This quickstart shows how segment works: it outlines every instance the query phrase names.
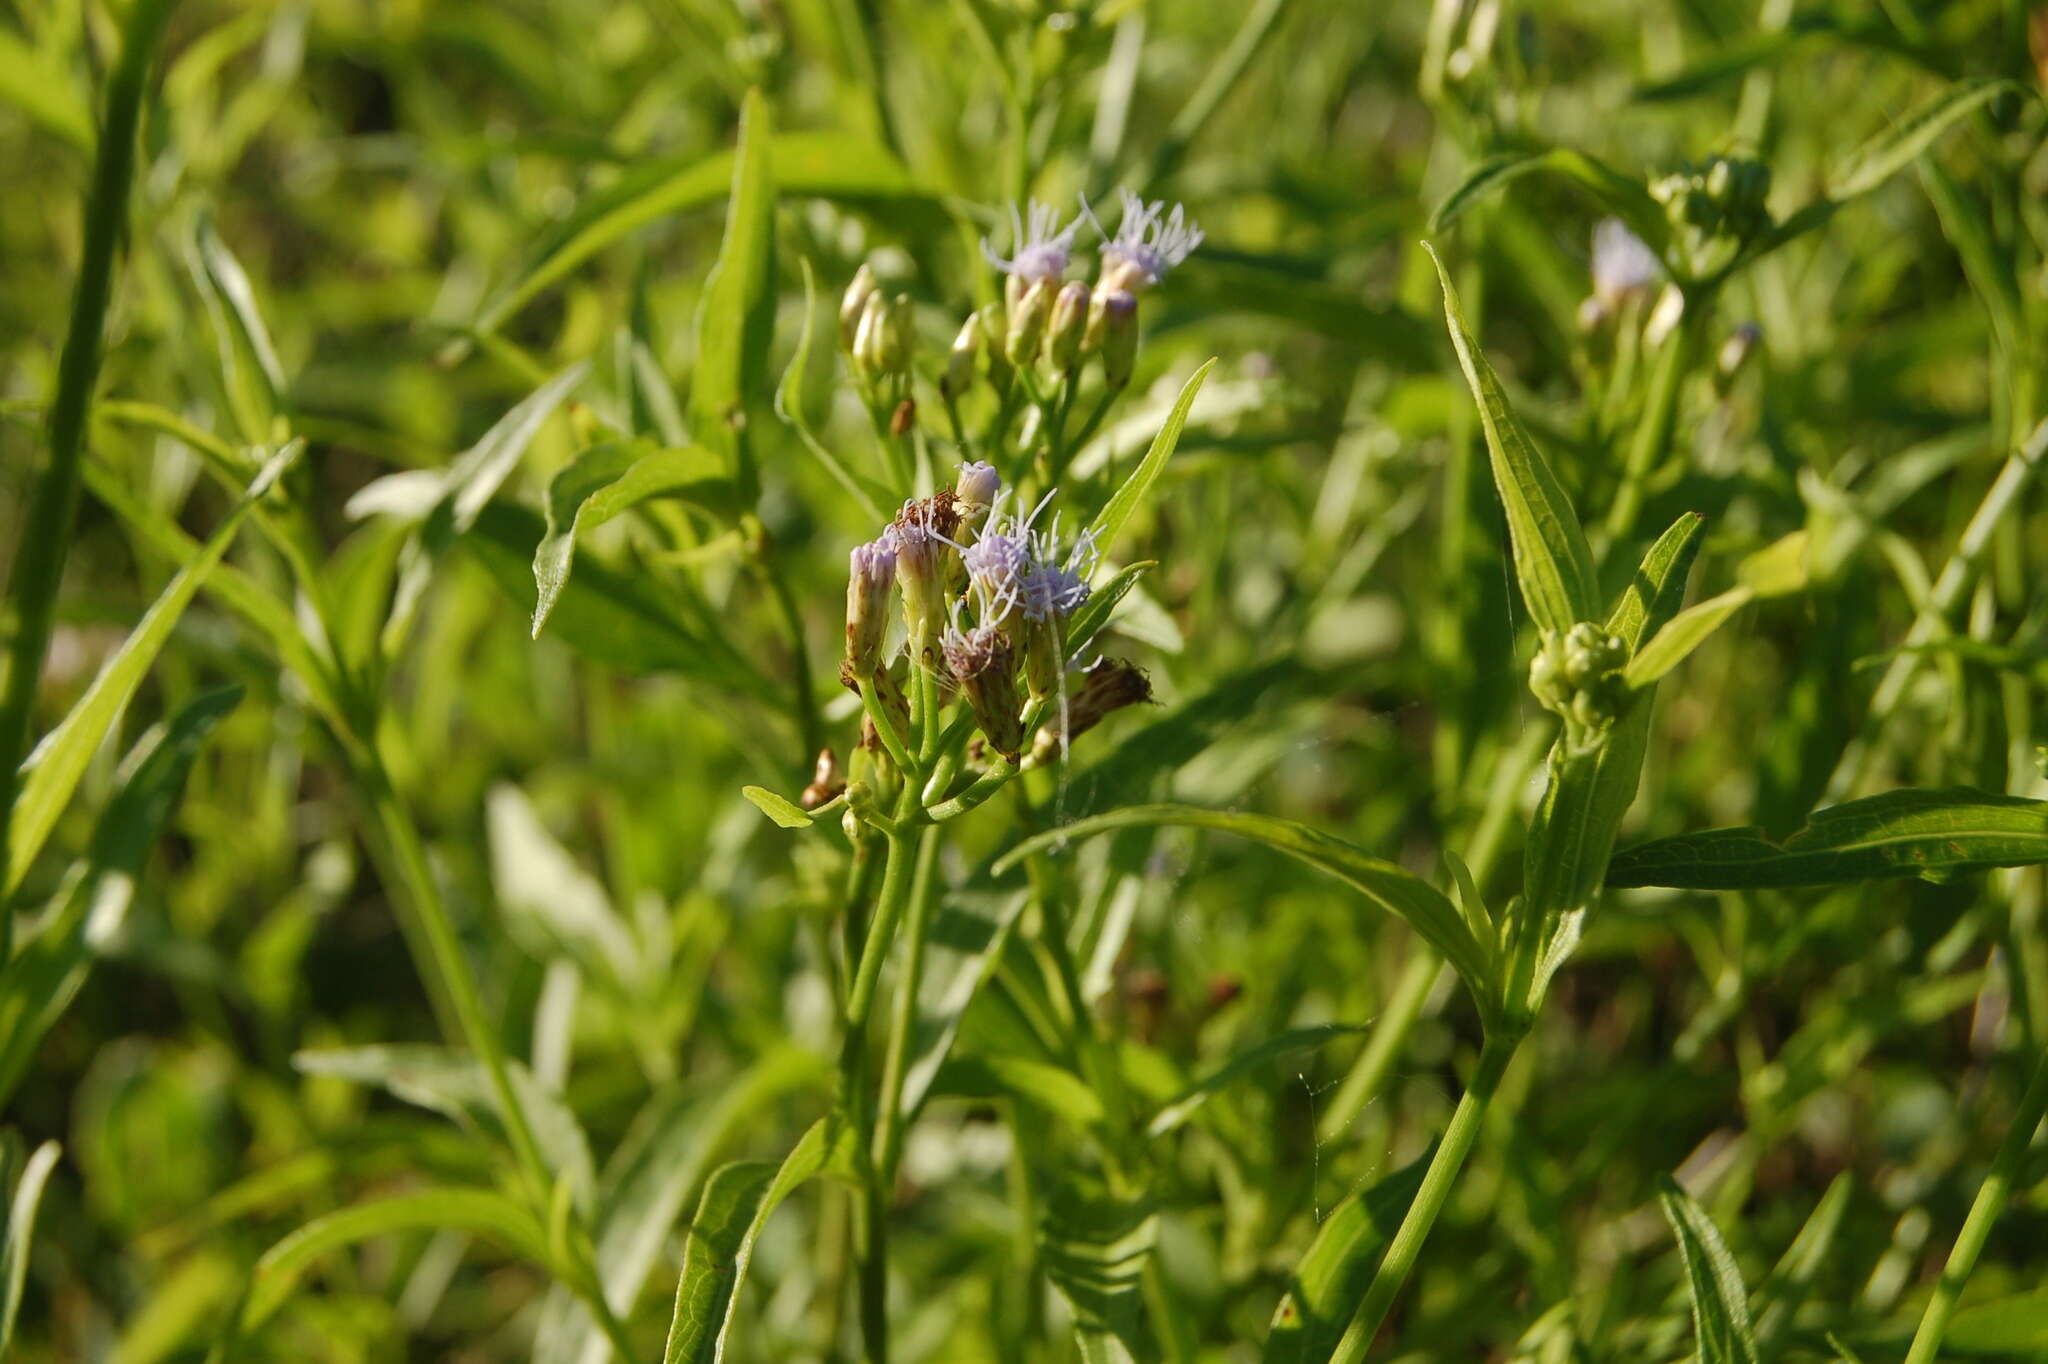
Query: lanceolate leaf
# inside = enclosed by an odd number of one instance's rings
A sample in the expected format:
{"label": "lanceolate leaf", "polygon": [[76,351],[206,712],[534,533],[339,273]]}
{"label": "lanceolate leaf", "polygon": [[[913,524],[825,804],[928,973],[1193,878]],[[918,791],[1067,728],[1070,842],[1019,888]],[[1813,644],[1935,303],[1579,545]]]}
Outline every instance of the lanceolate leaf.
{"label": "lanceolate leaf", "polygon": [[679,498],[721,513],[736,510],[733,489],[719,456],[701,447],[661,448],[642,441],[609,441],[585,449],[551,479],[545,503],[546,531],[533,557],[537,599],[530,632],[537,638],[568,580],[573,567],[577,537],[641,503],[659,498]]}
{"label": "lanceolate leaf", "polygon": [[1495,482],[1506,511],[1517,578],[1529,609],[1540,629],[1561,634],[1577,622],[1594,618],[1596,581],[1589,544],[1564,491],[1512,410],[1489,363],[1468,330],[1450,277],[1431,247],[1443,291],[1446,314],[1454,347],[1480,414]]}
{"label": "lanceolate leaf", "polygon": [[473,1189],[437,1189],[397,1196],[349,1208],[318,1218],[278,1242],[257,1263],[241,1318],[243,1330],[255,1330],[291,1297],[300,1276],[318,1259],[337,1248],[374,1237],[422,1229],[452,1229],[487,1238],[541,1266],[549,1265],[546,1232],[527,1209],[503,1194]]}
{"label": "lanceolate leaf", "polygon": [[2048,862],[2048,803],[1960,788],[1900,790],[1816,811],[1803,829],[1779,841],[1754,827],[1720,829],[1662,839],[1630,849],[1615,857],[1607,878],[1609,886],[1662,886],[1695,889],[1734,889],[1827,885],[1903,876],[1942,877],[1959,872]]}
{"label": "lanceolate leaf", "polygon": [[1161,474],[1179,439],[1196,396],[1217,360],[1213,358],[1203,364],[1187,382],[1144,457],[1106,505],[1090,529],[1098,549],[1106,552]]}
{"label": "lanceolate leaf", "polygon": [[1242,836],[1298,858],[1350,884],[1376,906],[1403,919],[1454,966],[1484,1011],[1490,1011],[1494,998],[1492,949],[1473,937],[1460,911],[1440,892],[1401,868],[1373,857],[1343,841],[1292,821],[1267,816],[1178,805],[1139,805],[1084,819],[1023,841],[994,865],[998,874],[1024,857],[1061,846],[1065,842],[1128,827],[1177,826],[1213,829]]}
{"label": "lanceolate leaf", "polygon": [[1095,638],[1108,623],[1115,608],[1136,585],[1145,572],[1156,566],[1156,560],[1145,560],[1122,567],[1109,580],[1093,590],[1089,598],[1066,623],[1064,645],[1069,655],[1084,655]]}
{"label": "lanceolate leaf", "polygon": [[1695,512],[1683,513],[1650,547],[1606,621],[1606,629],[1633,653],[1643,641],[1670,620],[1682,606],[1691,565],[1697,553],[1705,519]]}
{"label": "lanceolate leaf", "polygon": [[27,1266],[43,1191],[61,1153],[56,1141],[46,1141],[30,1156],[11,1194],[7,1217],[4,1247],[0,1247],[0,1358],[10,1355],[14,1328],[24,1292]]}
{"label": "lanceolate leaf", "polygon": [[1687,1273],[1700,1364],[1760,1364],[1751,1326],[1745,1290],[1738,1269],[1710,1218],[1672,1179],[1661,1179],[1658,1200],[1676,1236]]}
{"label": "lanceolate leaf", "polygon": [[767,393],[766,367],[774,320],[774,213],[777,191],[770,158],[771,118],[765,97],[756,89],[747,94],[740,116],[737,151],[723,242],[702,297],[698,323],[698,354],[688,405],[695,439],[722,457],[728,474],[750,498],[755,482],[746,427],[749,406]]}
{"label": "lanceolate leaf", "polygon": [[1286,1292],[1275,1310],[1262,1357],[1263,1364],[1324,1364],[1340,1339],[1382,1255],[1418,1191],[1428,1162],[1428,1155],[1346,1198],[1323,1220],[1312,1245],[1297,1264]]}
{"label": "lanceolate leaf", "polygon": [[1838,201],[1868,192],[1908,165],[1960,119],[2001,94],[2019,88],[2006,79],[1975,77],[1958,81],[1887,130],[1871,139],[1846,158],[1830,182],[1829,195]]}
{"label": "lanceolate leaf", "polygon": [[1684,610],[1668,622],[1637,651],[1626,667],[1625,680],[1632,689],[1652,685],[1690,654],[1737,611],[1754,599],[1756,593],[1748,586],[1738,586]]}
{"label": "lanceolate leaf", "polygon": [[822,1172],[845,1176],[856,1167],[855,1134],[835,1117],[815,1122],[781,1164],[755,1161],[732,1163],[712,1174],[687,1235],[684,1257],[663,1364],[714,1364],[723,1359],[735,1298],[747,1272],[754,1243],[769,1215],[796,1187]]}
{"label": "lanceolate leaf", "polygon": [[46,736],[29,758],[9,834],[8,883],[0,888],[0,899],[13,892],[79,783],[92,755],[142,682],[178,620],[214,566],[219,563],[246,516],[296,458],[304,444],[295,441],[275,455],[261,469],[199,557],[179,571],[58,727]]}
{"label": "lanceolate leaf", "polygon": [[4,1104],[27,1069],[41,1040],[82,986],[92,962],[119,929],[134,894],[145,856],[172,812],[197,753],[214,728],[241,701],[241,688],[226,688],[204,694],[186,706],[169,724],[150,729],[131,751],[122,766],[120,788],[99,818],[86,858],[66,889],[62,906],[0,971],[0,1104]]}

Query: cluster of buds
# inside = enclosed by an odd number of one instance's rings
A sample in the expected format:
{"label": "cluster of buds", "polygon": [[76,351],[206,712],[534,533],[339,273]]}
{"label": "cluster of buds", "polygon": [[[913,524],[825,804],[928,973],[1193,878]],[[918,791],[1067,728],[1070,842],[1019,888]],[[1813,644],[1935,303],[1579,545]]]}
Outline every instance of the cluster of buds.
{"label": "cluster of buds", "polygon": [[871,267],[864,262],[843,295],[839,312],[841,346],[848,356],[854,373],[871,402],[888,408],[895,434],[902,434],[915,410],[910,406],[909,389],[915,345],[915,325],[912,305],[908,294],[887,292],[881,287]]}
{"label": "cluster of buds", "polygon": [[1561,637],[1553,632],[1545,631],[1530,670],[1530,690],[1540,704],[1563,718],[1571,748],[1581,750],[1596,746],[1628,698],[1623,673],[1629,654],[1621,640],[1589,622],[1579,622]]}
{"label": "cluster of buds", "polygon": [[[893,599],[900,599],[910,662],[966,701],[987,748],[1015,763],[1021,760],[1028,739],[1041,762],[1116,709],[1149,698],[1149,687],[1136,667],[1115,660],[1098,661],[1071,688],[1065,683],[1072,663],[1065,625],[1090,596],[1088,579],[1099,560],[1091,533],[1063,536],[1058,517],[1038,528],[1051,496],[1025,515],[1002,510],[1006,494],[994,468],[979,462],[962,465],[954,487],[907,503],[878,539],[850,552],[843,683],[863,689],[907,732],[910,711],[887,644]],[[1039,717],[1055,713],[1052,740],[1028,733]]]}
{"label": "cluster of buds", "polygon": [[1744,246],[1769,229],[1773,221],[1765,202],[1772,182],[1769,168],[1758,160],[1717,155],[1698,167],[1688,164],[1651,182],[1649,194],[1665,208],[1680,259],[1695,279],[1725,266]]}

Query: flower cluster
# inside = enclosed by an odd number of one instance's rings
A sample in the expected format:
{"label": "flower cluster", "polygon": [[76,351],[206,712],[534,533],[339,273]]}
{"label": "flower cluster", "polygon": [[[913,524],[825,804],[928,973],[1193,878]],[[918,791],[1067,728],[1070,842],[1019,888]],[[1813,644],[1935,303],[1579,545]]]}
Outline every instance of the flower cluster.
{"label": "flower cluster", "polygon": [[[1136,361],[1138,293],[1158,285],[1200,245],[1205,234],[1180,205],[1147,200],[1120,190],[1122,211],[1114,234],[1103,228],[1084,198],[1074,216],[1064,221],[1055,207],[1035,200],[1011,209],[1007,250],[984,237],[980,248],[988,262],[1005,276],[1004,299],[967,317],[948,354],[938,387],[949,402],[962,397],[983,372],[999,394],[1008,394],[1018,372],[1044,364],[1056,377],[1075,378],[1088,360],[1099,356],[1104,387],[1115,392],[1129,383]],[[865,388],[899,401],[911,367],[908,298],[883,292],[871,268],[862,266],[841,302],[841,339]],[[1085,224],[1102,237],[1096,283],[1066,279],[1076,255],[1076,238]]]}
{"label": "flower cluster", "polygon": [[1065,678],[1076,667],[1067,623],[1090,600],[1089,578],[1100,560],[1092,532],[1063,534],[1060,515],[1045,519],[1052,494],[1028,510],[1003,508],[1009,496],[992,466],[978,462],[962,465],[954,487],[906,503],[878,538],[850,553],[843,681],[906,728],[910,711],[892,653],[886,650],[892,593],[901,600],[909,666],[922,669],[967,704],[988,749],[1018,763],[1041,717],[1054,717],[1031,747],[1040,762],[1111,711],[1150,697],[1141,672],[1123,661],[1097,661],[1070,693]]}

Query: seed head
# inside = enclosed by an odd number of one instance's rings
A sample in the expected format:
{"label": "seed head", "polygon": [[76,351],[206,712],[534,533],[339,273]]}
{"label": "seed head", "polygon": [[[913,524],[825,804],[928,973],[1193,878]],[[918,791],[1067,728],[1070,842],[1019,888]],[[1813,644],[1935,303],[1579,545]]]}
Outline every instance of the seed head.
{"label": "seed head", "polygon": [[1078,688],[1069,697],[1061,722],[1042,726],[1034,740],[1033,755],[1041,763],[1049,762],[1078,736],[1082,735],[1116,710],[1151,700],[1151,685],[1143,671],[1126,660],[1104,658],[1088,670]]}

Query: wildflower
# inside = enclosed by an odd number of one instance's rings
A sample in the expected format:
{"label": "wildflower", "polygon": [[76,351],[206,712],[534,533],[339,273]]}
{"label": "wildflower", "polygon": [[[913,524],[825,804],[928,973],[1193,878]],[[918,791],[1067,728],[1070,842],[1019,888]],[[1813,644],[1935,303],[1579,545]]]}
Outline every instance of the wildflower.
{"label": "wildflower", "polygon": [[1081,359],[1091,300],[1091,291],[1086,284],[1076,281],[1063,286],[1054,300],[1049,321],[1046,347],[1048,358],[1056,370],[1064,374],[1072,372]]}
{"label": "wildflower", "polygon": [[[1106,240],[1102,250],[1102,288],[1135,291],[1161,282],[1168,271],[1182,263],[1204,240],[1204,232],[1185,217],[1184,207],[1176,203],[1168,213],[1165,201],[1149,203],[1126,190],[1120,190],[1122,213],[1115,236]],[[1084,201],[1083,211],[1102,233]]]}
{"label": "wildflower", "polygon": [[1014,645],[997,623],[989,622],[964,630],[956,621],[942,636],[941,647],[947,668],[959,685],[989,746],[1013,762],[1017,759],[1024,736],[1021,714],[1023,700],[1017,688]]}
{"label": "wildflower", "polygon": [[872,675],[880,665],[883,641],[886,631],[889,594],[897,579],[898,553],[895,541],[886,533],[881,539],[855,547],[849,554],[845,662],[856,679]]}
{"label": "wildflower", "polygon": [[981,241],[981,250],[991,265],[1025,286],[1060,281],[1070,264],[1073,241],[1083,220],[1080,213],[1064,227],[1059,227],[1057,210],[1034,199],[1027,203],[1028,223],[1018,213],[1014,204],[1010,208],[1012,227],[1012,255],[1008,260],[996,254],[985,236]]}
{"label": "wildflower", "polygon": [[1002,482],[995,468],[983,460],[961,463],[953,491],[963,530],[979,531],[1002,492]]}
{"label": "wildflower", "polygon": [[867,295],[854,335],[852,357],[856,370],[870,382],[886,378],[908,376],[914,337],[911,303],[908,295],[898,294],[893,299],[878,290]]}

